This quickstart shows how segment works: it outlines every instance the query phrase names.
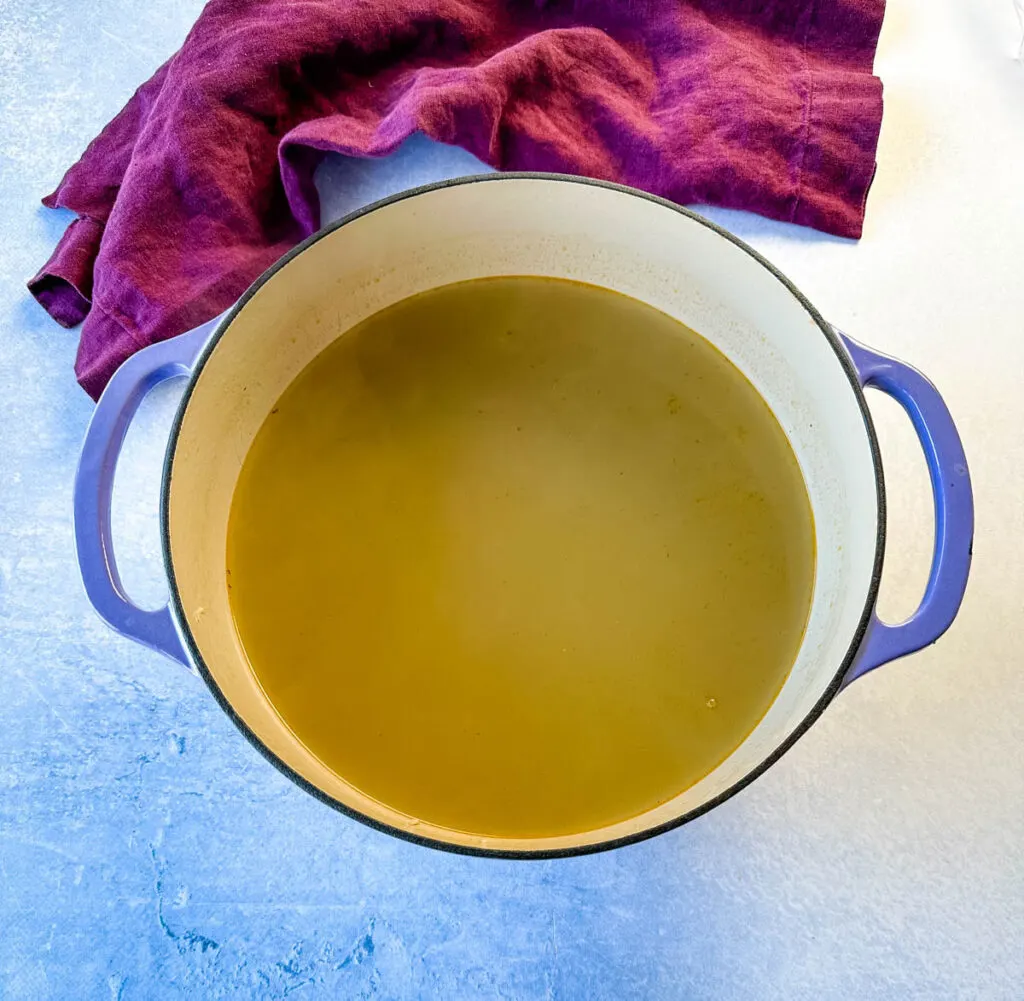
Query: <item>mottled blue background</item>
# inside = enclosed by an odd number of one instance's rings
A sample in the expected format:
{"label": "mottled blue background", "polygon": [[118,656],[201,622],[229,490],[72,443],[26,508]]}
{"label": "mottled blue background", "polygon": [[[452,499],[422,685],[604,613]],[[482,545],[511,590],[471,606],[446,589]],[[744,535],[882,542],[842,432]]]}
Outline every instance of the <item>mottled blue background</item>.
{"label": "mottled blue background", "polygon": [[[315,998],[704,999],[1019,999],[1024,997],[1024,660],[1016,634],[1021,622],[1022,455],[1020,261],[1024,259],[1024,208],[1009,165],[1024,163],[1021,80],[995,4],[979,0],[973,29],[965,30],[954,1],[891,0],[879,63],[887,84],[887,117],[865,239],[857,245],[722,211],[713,214],[781,264],[831,318],[871,344],[907,355],[938,379],[964,432],[979,494],[975,576],[959,623],[936,648],[881,670],[848,690],[790,755],[745,793],[690,826],[634,848],[577,860],[518,863],[452,857],[376,834],[320,805],[280,776],[235,731],[197,678],[106,630],[86,604],[74,562],[69,497],[77,452],[92,406],[71,376],[76,334],[58,328],[25,293],[23,282],[47,256],[68,218],[37,206],[91,137],[181,40],[201,6],[196,0],[0,0],[0,997],[10,999]],[[159,467],[177,387],[164,386],[148,398],[131,433],[119,472],[115,516],[118,549],[129,589],[152,606],[162,599],[155,507]],[[885,603],[890,613],[910,610],[920,589],[932,530],[926,480],[914,439],[889,407],[879,405],[893,514]],[[418,141],[384,164],[332,163],[320,176],[328,216],[406,184],[473,168],[469,157]],[[964,345],[982,337],[987,346],[964,363]],[[1002,157],[983,153],[993,135],[1003,143]],[[985,177],[966,198],[961,177]]]}

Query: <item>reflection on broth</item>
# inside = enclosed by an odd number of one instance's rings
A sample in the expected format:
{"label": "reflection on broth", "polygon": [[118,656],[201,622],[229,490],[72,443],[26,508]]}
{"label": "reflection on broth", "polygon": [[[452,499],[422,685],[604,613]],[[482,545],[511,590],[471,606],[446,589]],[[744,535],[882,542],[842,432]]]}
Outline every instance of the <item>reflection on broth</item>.
{"label": "reflection on broth", "polygon": [[369,318],[337,340],[302,372],[269,414],[245,461],[233,499],[227,553],[232,608],[240,639],[263,689],[292,731],[323,762],[364,793],[417,819],[483,836],[540,837],[587,831],[626,819],[670,799],[704,776],[744,740],[773,701],[794,662],[809,610],[814,572],[813,523],[803,480],[786,437],[760,396],[732,364],[697,334],[649,306],[604,289],[555,279],[514,277],[463,282],[411,297]]}

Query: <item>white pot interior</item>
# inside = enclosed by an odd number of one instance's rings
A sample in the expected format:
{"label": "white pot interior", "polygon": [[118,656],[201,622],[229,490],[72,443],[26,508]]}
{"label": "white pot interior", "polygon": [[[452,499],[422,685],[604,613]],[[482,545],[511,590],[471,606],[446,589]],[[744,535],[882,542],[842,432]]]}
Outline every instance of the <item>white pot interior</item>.
{"label": "white pot interior", "polygon": [[[188,629],[217,687],[249,729],[277,758],[329,797],[378,822],[411,834],[469,848],[528,852],[579,848],[641,833],[699,808],[743,780],[790,737],[827,691],[853,643],[871,587],[879,517],[874,463],[862,411],[842,364],[813,317],[786,285],[740,246],[686,214],[621,190],[551,178],[502,177],[429,190],[386,204],[330,232],[285,264],[245,302],[213,349],[197,378],[183,415],[170,474],[167,526],[173,575]],[[696,785],[646,813],[619,824],[566,837],[533,839],[484,838],[420,822],[362,794],[319,762],[291,733],[268,702],[245,659],[232,622],[224,571],[228,517],[235,484],[250,443],[279,395],[318,353],[357,322],[399,299],[451,282],[496,275],[533,275],[569,278],[613,289],[651,304],[702,334],[737,365],[765,397],[790,439],[805,477],[816,523],[817,565],[813,605],[801,650],[781,693],[757,727],[732,755]]]}

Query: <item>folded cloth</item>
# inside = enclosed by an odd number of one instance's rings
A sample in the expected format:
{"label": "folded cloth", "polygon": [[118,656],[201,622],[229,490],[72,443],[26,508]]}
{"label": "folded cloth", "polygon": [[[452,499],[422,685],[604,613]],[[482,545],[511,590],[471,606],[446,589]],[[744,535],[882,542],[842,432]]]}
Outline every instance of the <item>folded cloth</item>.
{"label": "folded cloth", "polygon": [[563,172],[617,180],[683,203],[706,203],[744,209],[848,237],[859,237],[882,113],[881,84],[871,71],[885,0],[302,0],[210,0],[181,49],[136,93],[43,202],[79,214],[29,289],[61,325],[83,323],[75,372],[86,391],[96,398],[118,365],[137,349],[195,327],[228,307],[262,271],[320,224],[314,169],[328,151],[365,158],[389,154],[414,132],[465,148],[495,168]]}

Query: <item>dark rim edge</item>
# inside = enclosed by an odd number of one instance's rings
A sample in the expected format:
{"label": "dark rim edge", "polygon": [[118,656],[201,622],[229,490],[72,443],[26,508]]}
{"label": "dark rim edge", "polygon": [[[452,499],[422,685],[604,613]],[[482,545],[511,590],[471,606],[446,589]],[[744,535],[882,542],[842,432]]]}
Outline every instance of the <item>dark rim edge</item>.
{"label": "dark rim edge", "polygon": [[[504,859],[554,859],[594,854],[645,841],[691,822],[736,795],[775,764],[805,734],[839,692],[863,642],[875,608],[884,557],[886,529],[886,499],[880,450],[874,425],[855,366],[836,333],[794,283],[760,253],[716,223],[683,206],[644,191],[608,181],[572,175],[537,172],[510,172],[474,175],[443,180],[411,188],[369,204],[325,226],[295,246],[256,279],[227,312],[197,358],[174,417],[163,463],[160,505],[161,548],[169,585],[170,603],[187,652],[216,701],[249,742],[283,774],[319,801],[375,830],[412,843],[460,855]],[[744,777],[706,803],[662,824],[623,837],[566,848],[529,850],[505,850],[463,845],[418,835],[384,823],[358,811],[322,791],[274,754],[249,727],[223,694],[204,661],[193,636],[182,605],[173,568],[169,535],[170,484],[176,447],[187,406],[206,363],[236,315],[267,282],[307,248],[346,225],[378,209],[435,190],[476,183],[510,180],[560,181],[603,188],[647,200],[686,217],[724,237],[768,270],[794,297],[814,321],[840,362],[859,406],[867,435],[876,478],[878,519],[874,563],[865,606],[850,645],[835,676],[819,700],[785,740]]]}

